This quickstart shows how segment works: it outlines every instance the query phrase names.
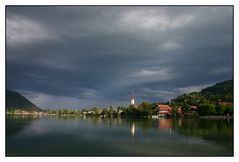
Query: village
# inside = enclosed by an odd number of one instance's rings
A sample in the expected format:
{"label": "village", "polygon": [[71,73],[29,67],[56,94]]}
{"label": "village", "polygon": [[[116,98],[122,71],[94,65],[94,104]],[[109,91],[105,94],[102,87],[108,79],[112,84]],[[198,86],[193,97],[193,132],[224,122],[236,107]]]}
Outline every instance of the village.
{"label": "village", "polygon": [[221,116],[228,117],[233,115],[232,110],[233,106],[233,102],[218,102],[216,106],[209,104],[200,105],[200,107],[196,105],[189,105],[183,106],[179,105],[175,106],[172,102],[162,103],[155,103],[143,102],[137,105],[135,101],[135,97],[132,92],[132,94],[130,99],[130,103],[128,107],[120,106],[116,108],[112,106],[108,108],[104,108],[94,107],[90,109],[83,108],[82,110],[76,109],[59,109],[53,110],[33,111],[29,111],[18,109],[12,110],[8,110],[5,114],[23,115],[27,116],[28,115],[34,116],[55,115],[67,116],[72,115],[83,116],[88,117],[92,116],[104,118],[107,117],[138,117],[151,118],[168,117],[166,118],[175,117],[187,117],[210,116]]}

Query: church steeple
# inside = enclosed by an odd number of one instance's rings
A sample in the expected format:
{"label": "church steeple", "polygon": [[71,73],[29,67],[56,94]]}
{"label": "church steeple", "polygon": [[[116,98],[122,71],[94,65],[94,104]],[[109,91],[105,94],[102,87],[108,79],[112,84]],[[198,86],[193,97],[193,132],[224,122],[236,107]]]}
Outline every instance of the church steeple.
{"label": "church steeple", "polygon": [[133,89],[131,92],[131,105],[135,105],[135,98],[133,93]]}

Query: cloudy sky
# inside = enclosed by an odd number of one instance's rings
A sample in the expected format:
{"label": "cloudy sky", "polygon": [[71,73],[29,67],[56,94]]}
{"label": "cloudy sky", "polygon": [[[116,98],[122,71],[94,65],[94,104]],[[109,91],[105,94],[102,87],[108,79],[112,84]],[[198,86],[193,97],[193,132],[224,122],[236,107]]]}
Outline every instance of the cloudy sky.
{"label": "cloudy sky", "polygon": [[22,7],[7,6],[6,11],[6,40],[7,44],[6,61],[7,70],[6,79],[8,88],[19,92],[41,108],[78,108],[95,106],[124,105],[129,104],[131,90],[134,90],[137,104],[143,101],[158,102],[167,101],[183,93],[197,91],[221,81],[232,79],[233,46],[232,19],[232,7],[228,6],[208,7],[196,6],[192,7],[138,6],[114,6],[109,7],[97,6],[86,7],[80,6],[28,7]]}

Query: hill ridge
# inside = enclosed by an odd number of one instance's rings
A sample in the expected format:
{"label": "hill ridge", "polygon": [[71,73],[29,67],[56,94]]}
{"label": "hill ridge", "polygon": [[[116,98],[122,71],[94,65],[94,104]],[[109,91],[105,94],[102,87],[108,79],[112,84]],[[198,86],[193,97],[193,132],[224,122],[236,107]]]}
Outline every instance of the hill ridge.
{"label": "hill ridge", "polygon": [[8,89],[6,89],[6,110],[13,110],[18,109],[28,111],[42,111],[42,110],[30,101],[25,97],[19,93],[15,91]]}

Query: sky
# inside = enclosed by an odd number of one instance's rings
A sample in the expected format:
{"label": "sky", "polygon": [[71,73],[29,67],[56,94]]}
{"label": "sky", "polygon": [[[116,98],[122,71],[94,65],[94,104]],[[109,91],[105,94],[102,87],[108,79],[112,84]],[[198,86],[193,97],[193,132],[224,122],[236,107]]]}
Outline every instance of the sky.
{"label": "sky", "polygon": [[70,108],[90,108],[96,106],[100,107],[126,105],[130,104],[131,91],[134,91],[136,104],[146,101],[151,102],[165,102],[182,94],[200,90],[219,82],[233,78],[233,10],[231,6],[27,6],[6,6],[6,80],[7,88],[19,92],[39,107],[45,109]]}

